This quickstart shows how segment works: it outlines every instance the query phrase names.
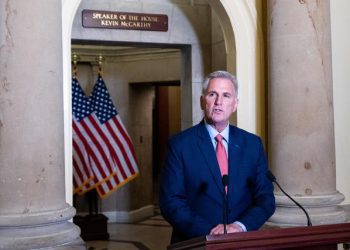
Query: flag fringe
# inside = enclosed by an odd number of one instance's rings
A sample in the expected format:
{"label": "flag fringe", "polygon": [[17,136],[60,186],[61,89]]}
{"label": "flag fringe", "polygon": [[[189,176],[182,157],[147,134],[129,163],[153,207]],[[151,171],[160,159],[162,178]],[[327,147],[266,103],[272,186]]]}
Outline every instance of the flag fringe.
{"label": "flag fringe", "polygon": [[97,187],[96,189],[100,197],[103,199],[107,198],[109,196],[115,191],[119,188],[123,186],[135,178],[140,174],[138,172],[133,175],[129,177],[117,185],[112,189],[107,192],[108,193],[103,194],[101,190]]}

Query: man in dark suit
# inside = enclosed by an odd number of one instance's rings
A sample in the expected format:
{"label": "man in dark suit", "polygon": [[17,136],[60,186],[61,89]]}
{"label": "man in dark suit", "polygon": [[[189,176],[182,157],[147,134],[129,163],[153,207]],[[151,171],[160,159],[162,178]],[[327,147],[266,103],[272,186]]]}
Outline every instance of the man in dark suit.
{"label": "man in dark suit", "polygon": [[[160,192],[160,209],[163,216],[173,227],[171,243],[177,242],[209,234],[216,235],[220,234],[241,232],[259,229],[275,211],[275,201],[273,193],[273,186],[266,176],[268,165],[261,140],[259,137],[229,124],[229,116],[236,111],[238,103],[238,86],[236,78],[226,71],[217,71],[210,74],[203,83],[203,91],[200,101],[201,107],[204,112],[204,119],[198,124],[172,137],[169,141],[166,159],[162,170]],[[216,139],[218,134],[222,136],[222,140]],[[220,163],[226,160],[226,165]],[[222,145],[221,150],[217,148]]]}

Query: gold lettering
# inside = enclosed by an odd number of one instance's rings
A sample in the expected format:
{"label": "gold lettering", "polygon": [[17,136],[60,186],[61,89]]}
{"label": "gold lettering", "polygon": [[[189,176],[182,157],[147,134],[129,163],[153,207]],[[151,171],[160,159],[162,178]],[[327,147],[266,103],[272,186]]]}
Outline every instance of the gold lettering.
{"label": "gold lettering", "polygon": [[113,21],[115,20],[109,21],[111,20],[101,20],[101,26],[119,26],[119,21]]}
{"label": "gold lettering", "polygon": [[96,19],[100,19],[101,15],[100,13],[93,13],[93,17],[91,18]]}
{"label": "gold lettering", "polygon": [[134,21],[138,21],[138,16],[129,15],[128,18],[129,16],[129,20]]}
{"label": "gold lettering", "polygon": [[118,15],[114,14],[109,14],[105,13],[107,14],[102,14],[101,17],[101,19],[114,20],[118,20]]}
{"label": "gold lettering", "polygon": [[128,23],[126,21],[122,21],[121,24],[122,27],[128,27]]}
{"label": "gold lettering", "polygon": [[102,20],[100,19],[114,20],[118,20],[118,15],[116,14],[100,13],[96,13],[94,12],[92,16],[93,19],[98,19]]}
{"label": "gold lettering", "polygon": [[122,21],[121,24],[122,27],[133,28],[151,28],[151,23],[138,22],[134,22],[130,21],[129,22],[125,21]]}
{"label": "gold lettering", "polygon": [[148,22],[157,22],[158,21],[158,17],[146,16],[141,16],[141,21]]}

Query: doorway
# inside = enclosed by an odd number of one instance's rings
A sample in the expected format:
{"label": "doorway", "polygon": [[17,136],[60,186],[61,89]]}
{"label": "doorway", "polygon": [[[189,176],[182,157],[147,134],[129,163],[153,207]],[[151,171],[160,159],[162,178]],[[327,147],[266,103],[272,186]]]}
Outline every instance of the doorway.
{"label": "doorway", "polygon": [[[174,81],[146,82],[131,83],[130,85],[135,93],[143,93],[147,91],[147,89],[152,92],[153,97],[152,104],[152,158],[152,166],[153,200],[154,205],[158,206],[159,181],[161,169],[165,159],[168,138],[181,130],[181,95],[180,80],[176,80]],[[138,104],[143,106],[148,104]],[[137,98],[142,100],[142,97]]]}

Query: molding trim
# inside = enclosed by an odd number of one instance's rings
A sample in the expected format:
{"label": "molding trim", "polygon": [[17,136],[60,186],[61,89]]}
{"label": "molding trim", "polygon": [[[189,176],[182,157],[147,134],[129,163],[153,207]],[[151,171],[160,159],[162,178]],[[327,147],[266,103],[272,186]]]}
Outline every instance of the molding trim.
{"label": "molding trim", "polygon": [[84,62],[95,63],[97,62],[96,58],[98,54],[105,58],[106,62],[113,63],[123,62],[138,61],[146,61],[164,59],[174,59],[181,60],[181,49],[166,49],[148,48],[144,48],[132,47],[128,48],[117,46],[115,46],[112,48],[104,46],[93,45],[89,46],[79,45],[72,45],[72,53],[78,54],[79,58],[78,62]]}

